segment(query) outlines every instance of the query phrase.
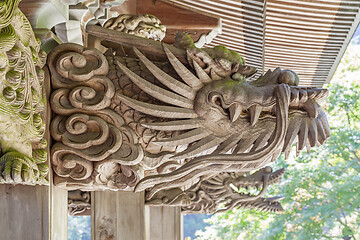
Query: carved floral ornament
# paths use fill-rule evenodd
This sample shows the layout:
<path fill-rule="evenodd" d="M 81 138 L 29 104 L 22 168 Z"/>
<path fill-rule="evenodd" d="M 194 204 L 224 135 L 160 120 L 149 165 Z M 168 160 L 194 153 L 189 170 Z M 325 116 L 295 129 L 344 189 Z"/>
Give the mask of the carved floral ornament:
<path fill-rule="evenodd" d="M 184 49 L 174 51 L 174 47 L 163 44 L 163 61 L 158 62 L 150 61 L 145 50 L 132 49 L 138 58 L 130 58 L 110 49 L 104 54 L 95 49 L 89 49 L 73 44 L 63 44 L 54 49 L 48 59 L 53 90 L 50 100 L 52 109 L 55 113 L 50 129 L 56 143 L 52 146 L 51 155 L 55 184 L 72 189 L 96 190 L 101 189 L 140 191 L 146 190 L 146 200 L 148 205 L 171 205 L 182 206 L 184 212 L 213 212 L 222 208 L 247 207 L 276 212 L 282 210 L 277 198 L 262 198 L 267 186 L 280 181 L 284 169 L 274 171 L 265 165 L 275 161 L 282 151 L 288 156 L 292 144 L 296 142 L 297 152 L 323 143 L 330 135 L 327 119 L 319 104 L 327 97 L 327 90 L 297 86 L 299 80 L 297 74 L 290 70 L 275 69 L 255 80 L 247 80 L 255 71 L 236 53 L 220 46 L 212 49 L 198 49 L 191 45 L 191 40 Z M 242 190 L 251 187 L 258 189 L 256 195 Z M 156 42 L 152 40 L 148 40 L 148 47 Z M 183 36 L 182 43 L 190 40 Z"/>

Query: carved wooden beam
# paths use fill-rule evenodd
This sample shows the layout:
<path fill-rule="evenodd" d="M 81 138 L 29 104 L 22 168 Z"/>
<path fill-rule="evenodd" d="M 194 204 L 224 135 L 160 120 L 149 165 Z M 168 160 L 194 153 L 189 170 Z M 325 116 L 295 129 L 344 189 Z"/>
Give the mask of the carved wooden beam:
<path fill-rule="evenodd" d="M 86 29 L 87 33 L 99 38 L 110 42 L 115 44 L 114 48 L 118 48 L 119 46 L 130 47 L 130 48 L 135 47 L 141 51 L 145 52 L 149 55 L 164 59 L 166 60 L 166 56 L 163 50 L 161 42 L 132 35 L 109 29 L 94 25 L 88 25 Z M 165 44 L 172 52 L 182 63 L 187 64 L 186 53 L 184 49 L 179 49 L 171 45 Z M 112 45 L 107 44 L 108 47 L 112 47 Z"/>
<path fill-rule="evenodd" d="M 89 49 L 73 44 L 62 44 L 49 55 L 48 62 L 52 74 L 53 92 L 50 100 L 52 108 L 56 115 L 51 124 L 51 134 L 55 141 L 51 152 L 56 184 L 72 189 L 79 188 L 91 190 L 102 189 L 141 191 L 146 190 L 146 200 L 148 205 L 163 205 L 182 206 L 184 211 L 197 212 L 214 212 L 223 202 L 228 209 L 235 207 L 251 207 L 271 211 L 282 210 L 277 199 L 260 199 L 268 185 L 277 182 L 284 170 L 274 172 L 266 165 L 277 158 L 282 151 L 288 156 L 292 143 L 297 143 L 297 151 L 323 143 L 330 134 L 326 117 L 319 104 L 327 97 L 327 91 L 323 89 L 298 87 L 299 79 L 295 72 L 278 68 L 253 81 L 246 80 L 255 73 L 255 69 L 246 65 L 244 59 L 237 53 L 221 46 L 203 49 L 196 48 L 188 35 L 179 35 L 177 48 L 151 40 L 137 37 L 97 26 L 88 26 L 89 33 L 127 47 L 133 47 L 133 56 L 125 56 L 110 48 L 104 55 L 95 49 Z M 240 194 L 230 187 L 230 183 L 241 188 L 262 186 L 262 190 L 256 195 Z M 147 56 L 153 54 L 160 56 L 158 61 L 151 61 Z M 203 199 L 198 200 L 200 195 L 215 203 L 211 205 Z M 259 170 L 255 175 L 246 176 L 250 171 Z"/>

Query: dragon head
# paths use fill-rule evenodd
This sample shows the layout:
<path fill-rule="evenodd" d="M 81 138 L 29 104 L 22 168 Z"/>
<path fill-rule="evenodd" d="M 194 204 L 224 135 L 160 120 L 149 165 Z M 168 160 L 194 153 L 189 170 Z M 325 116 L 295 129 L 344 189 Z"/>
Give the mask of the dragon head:
<path fill-rule="evenodd" d="M 157 104 L 141 102 L 119 93 L 116 96 L 119 100 L 139 112 L 161 118 L 159 122 L 145 122 L 141 125 L 152 130 L 178 132 L 169 138 L 155 139 L 153 143 L 162 146 L 177 146 L 180 151 L 172 153 L 159 153 L 168 157 L 162 158 L 158 155 L 149 161 L 157 162 L 158 166 L 170 163 L 179 167 L 169 168 L 167 173 L 144 177 L 137 185 L 135 190 L 139 191 L 151 188 L 147 196 L 149 200 L 160 190 L 181 187 L 185 189 L 209 175 L 225 172 L 246 172 L 258 169 L 277 158 L 281 152 L 289 152 L 292 144 L 297 140 L 298 152 L 306 146 L 312 147 L 317 144 L 322 144 L 329 135 L 329 128 L 326 117 L 319 104 L 327 95 L 327 90 L 314 88 L 298 87 L 299 78 L 295 72 L 278 68 L 273 71 L 269 70 L 266 74 L 255 80 L 245 80 L 256 72 L 253 68 L 246 66 L 242 58 L 232 54 L 216 54 L 208 50 L 187 48 L 187 60 L 191 68 L 186 67 L 165 45 L 164 50 L 170 63 L 181 80 L 164 72 L 134 47 L 134 50 L 140 60 L 146 67 L 161 83 L 165 87 L 160 87 L 140 77 L 118 61 L 116 63 L 121 70 L 125 74 L 142 90 L 157 100 Z"/>

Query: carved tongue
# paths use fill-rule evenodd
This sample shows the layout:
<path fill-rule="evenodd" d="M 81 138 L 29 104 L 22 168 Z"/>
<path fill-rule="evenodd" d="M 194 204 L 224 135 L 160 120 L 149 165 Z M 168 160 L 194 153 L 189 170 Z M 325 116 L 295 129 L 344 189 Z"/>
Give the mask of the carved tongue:
<path fill-rule="evenodd" d="M 232 103 L 229 108 L 230 118 L 231 122 L 235 122 L 239 117 L 242 111 L 242 107 L 241 104 L 237 103 Z"/>
<path fill-rule="evenodd" d="M 258 120 L 261 112 L 262 111 L 262 107 L 258 105 L 253 105 L 249 108 L 250 116 L 250 122 L 252 126 L 254 126 Z"/>

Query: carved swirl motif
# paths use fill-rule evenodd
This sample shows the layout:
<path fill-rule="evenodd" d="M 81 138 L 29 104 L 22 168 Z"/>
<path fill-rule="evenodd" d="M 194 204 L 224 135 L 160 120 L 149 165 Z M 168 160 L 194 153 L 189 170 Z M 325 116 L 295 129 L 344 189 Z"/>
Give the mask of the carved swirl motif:
<path fill-rule="evenodd" d="M 121 189 L 123 190 L 129 188 L 127 187 L 133 188 L 139 180 L 139 177 L 136 171 L 130 166 L 118 164 L 114 161 L 108 160 L 110 161 L 103 161 L 96 164 L 96 169 L 99 174 L 96 176 L 95 183 L 100 185 L 104 185 L 111 189 Z"/>
<path fill-rule="evenodd" d="M 68 179 L 75 187 L 77 181 L 80 185 L 85 182 L 96 188 L 122 188 L 133 187 L 139 179 L 135 170 L 124 165 L 135 165 L 141 161 L 143 153 L 132 130 L 125 125 L 123 118 L 108 108 L 115 93 L 114 85 L 110 79 L 105 76 L 108 72 L 108 63 L 104 56 L 96 50 L 87 50 L 78 45 L 64 44 L 53 51 L 49 57 L 49 64 L 53 74 L 52 82 L 56 89 L 53 93 L 50 100 L 53 111 L 58 114 L 51 122 L 51 135 L 56 141 L 51 150 L 53 169 L 58 176 Z"/>
<path fill-rule="evenodd" d="M 30 185 L 39 184 L 46 184 L 47 182 L 46 177 L 48 173 L 48 166 L 44 163 L 37 163 L 31 158 L 27 156 L 16 151 L 11 151 L 3 155 L 0 159 L 0 183 L 6 183 L 23 184 L 25 183 Z"/>
<path fill-rule="evenodd" d="M 113 83 L 105 76 L 108 71 L 108 65 L 104 56 L 96 50 L 84 50 L 81 46 L 75 45 L 71 45 L 70 52 L 60 52 L 62 48 L 66 48 L 68 44 L 64 44 L 61 48 L 56 51 L 52 52 L 50 60 L 50 68 L 54 74 L 52 78 L 52 83 L 55 88 L 61 88 L 56 90 L 51 98 L 53 110 L 59 114 L 68 114 L 76 112 L 75 108 L 91 111 L 95 111 L 107 108 L 110 104 L 111 100 L 115 93 L 115 89 Z"/>

